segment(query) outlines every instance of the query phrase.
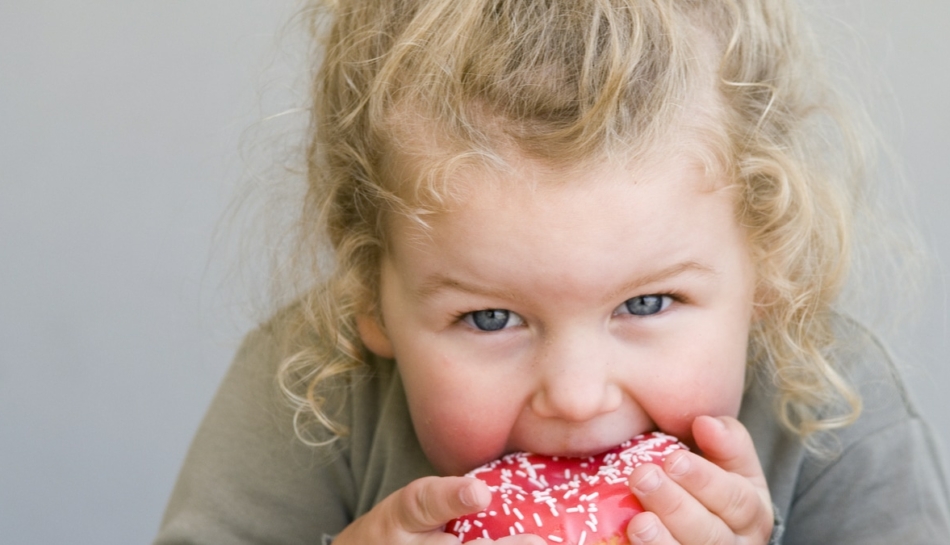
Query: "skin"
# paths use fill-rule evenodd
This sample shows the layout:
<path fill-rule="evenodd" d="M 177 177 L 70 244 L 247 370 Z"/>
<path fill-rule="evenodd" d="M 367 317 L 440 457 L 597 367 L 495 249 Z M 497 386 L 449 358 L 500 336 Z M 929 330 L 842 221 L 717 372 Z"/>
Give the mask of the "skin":
<path fill-rule="evenodd" d="M 551 455 L 582 455 L 600 452 L 644 432 L 658 429 L 676 436 L 699 451 L 671 456 L 662 469 L 643 466 L 630 477 L 631 489 L 648 511 L 632 520 L 627 530 L 631 543 L 765 543 L 773 526 L 769 494 L 751 439 L 737 419 L 744 383 L 748 334 L 754 315 L 754 271 L 743 231 L 735 220 L 734 195 L 684 155 L 663 155 L 654 160 L 562 171 L 516 157 L 512 173 L 465 172 L 457 182 L 463 196 L 447 211 L 429 219 L 428 231 L 404 221 L 394 221 L 390 248 L 381 265 L 381 322 L 363 315 L 357 323 L 367 348 L 398 363 L 417 436 L 432 465 L 443 475 L 460 475 L 505 453 L 522 450 Z M 475 479 L 444 477 L 416 481 L 393 495 L 345 530 L 334 543 L 456 543 L 440 529 L 447 520 L 487 507 L 491 494 Z M 485 316 L 500 316 L 501 328 L 485 332 Z M 517 536 L 502 543 L 544 543 L 531 536 Z"/>

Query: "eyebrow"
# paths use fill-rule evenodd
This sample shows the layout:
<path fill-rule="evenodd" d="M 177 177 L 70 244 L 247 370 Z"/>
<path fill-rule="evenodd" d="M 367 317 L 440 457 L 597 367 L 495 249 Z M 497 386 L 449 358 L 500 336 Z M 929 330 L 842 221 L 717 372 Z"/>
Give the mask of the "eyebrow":
<path fill-rule="evenodd" d="M 444 290 L 454 290 L 477 295 L 516 301 L 523 300 L 518 294 L 509 290 L 496 289 L 466 282 L 438 273 L 429 277 L 417 288 L 413 292 L 417 298 L 424 299 Z M 612 291 L 605 299 L 614 299 L 641 286 L 686 273 L 693 272 L 706 276 L 718 276 L 718 271 L 710 266 L 694 261 L 684 261 L 638 277 L 621 285 L 618 289 Z"/>
<path fill-rule="evenodd" d="M 680 275 L 686 273 L 697 273 L 703 276 L 719 276 L 719 272 L 715 268 L 693 260 L 676 263 L 664 268 L 635 278 L 625 283 L 608 295 L 607 300 L 614 299 L 632 291 L 639 287 Z"/>
<path fill-rule="evenodd" d="M 502 299 L 519 301 L 524 299 L 511 290 L 496 289 L 466 282 L 438 273 L 426 279 L 417 289 L 413 290 L 414 295 L 418 298 L 423 299 L 431 296 L 441 291 L 450 290 L 460 291 L 471 294 Z"/>

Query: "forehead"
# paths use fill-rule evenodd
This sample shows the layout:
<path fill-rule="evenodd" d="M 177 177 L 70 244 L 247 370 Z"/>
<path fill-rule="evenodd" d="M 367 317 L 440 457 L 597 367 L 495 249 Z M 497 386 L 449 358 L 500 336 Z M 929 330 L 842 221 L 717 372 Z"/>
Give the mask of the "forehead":
<path fill-rule="evenodd" d="M 509 158 L 503 170 L 473 166 L 457 169 L 451 177 L 452 193 L 419 217 L 396 215 L 390 221 L 392 242 L 414 246 L 473 246 L 480 240 L 489 241 L 484 251 L 490 254 L 492 246 L 542 245 L 583 243 L 591 247 L 629 246 L 635 243 L 655 242 L 671 249 L 685 241 L 684 234 L 696 227 L 714 210 L 718 222 L 725 219 L 734 224 L 734 191 L 719 171 L 711 171 L 698 159 L 687 154 L 669 152 L 631 161 L 591 163 L 569 168 L 558 168 L 547 163 L 520 157 Z"/>
<path fill-rule="evenodd" d="M 519 193 L 527 190 L 528 194 L 542 187 L 561 187 L 580 184 L 593 184 L 606 178 L 633 183 L 678 176 L 687 170 L 696 189 L 703 191 L 719 190 L 730 183 L 729 162 L 716 137 L 695 127 L 688 130 L 670 131 L 653 139 L 649 145 L 631 146 L 621 149 L 605 149 L 593 156 L 560 158 L 542 157 L 527 153 L 493 127 L 491 133 L 499 136 L 479 142 L 458 141 L 432 123 L 406 121 L 392 137 L 384 156 L 385 184 L 398 201 L 395 217 L 403 217 L 418 225 L 426 225 L 428 218 L 451 211 L 483 191 L 498 189 Z M 590 172 L 599 172 L 600 176 L 590 176 Z"/>

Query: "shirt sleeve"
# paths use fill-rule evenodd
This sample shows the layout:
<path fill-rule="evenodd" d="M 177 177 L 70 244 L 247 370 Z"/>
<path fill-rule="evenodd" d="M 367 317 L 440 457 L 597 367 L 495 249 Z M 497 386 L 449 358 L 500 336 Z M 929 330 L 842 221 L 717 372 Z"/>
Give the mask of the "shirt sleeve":
<path fill-rule="evenodd" d="M 217 393 L 190 447 L 167 508 L 155 545 L 190 544 L 243 544 L 314 545 L 337 533 L 351 521 L 355 495 L 346 448 L 316 449 L 305 445 L 294 436 L 291 410 L 284 406 L 275 381 L 280 355 L 274 336 L 265 328 L 253 333 L 245 340 Z"/>

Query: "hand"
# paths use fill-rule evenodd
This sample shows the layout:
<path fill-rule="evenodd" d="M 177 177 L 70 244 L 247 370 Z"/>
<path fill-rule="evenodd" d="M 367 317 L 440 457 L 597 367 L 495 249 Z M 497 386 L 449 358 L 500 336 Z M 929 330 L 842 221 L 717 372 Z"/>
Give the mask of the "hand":
<path fill-rule="evenodd" d="M 333 540 L 333 545 L 456 545 L 460 543 L 457 537 L 443 532 L 443 526 L 449 520 L 487 508 L 491 500 L 491 494 L 486 484 L 476 479 L 464 477 L 426 477 L 412 482 L 389 496 L 351 524 Z M 508 545 L 546 545 L 541 537 L 530 535 L 509 536 L 493 543 Z M 485 538 L 467 542 L 471 545 L 486 545 L 493 542 Z"/>
<path fill-rule="evenodd" d="M 634 471 L 629 480 L 631 488 L 646 510 L 632 519 L 626 531 L 632 544 L 669 545 L 673 544 L 690 545 L 761 545 L 769 541 L 774 519 L 768 487 L 750 436 L 742 424 L 732 418 L 703 416 L 694 420 L 692 427 L 694 440 L 706 459 L 688 451 L 679 451 L 666 458 L 662 469 L 652 464 L 645 464 Z"/>

